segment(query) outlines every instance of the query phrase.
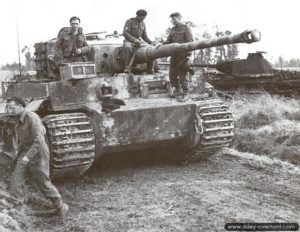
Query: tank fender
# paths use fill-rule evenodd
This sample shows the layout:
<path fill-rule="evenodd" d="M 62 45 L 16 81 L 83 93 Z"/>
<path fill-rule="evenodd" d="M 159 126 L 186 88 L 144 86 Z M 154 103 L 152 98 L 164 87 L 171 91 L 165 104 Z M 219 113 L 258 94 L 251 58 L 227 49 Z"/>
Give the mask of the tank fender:
<path fill-rule="evenodd" d="M 27 104 L 26 108 L 31 111 L 32 111 L 36 112 L 47 99 L 35 99 L 33 100 Z"/>
<path fill-rule="evenodd" d="M 101 126 L 103 123 L 105 117 L 106 117 L 105 113 L 102 112 L 102 107 L 100 103 L 101 102 L 89 102 L 85 104 L 84 103 L 83 107 L 90 119 L 94 130 L 95 142 L 96 147 L 95 150 L 96 157 L 94 158 L 98 158 L 102 155 L 103 151 L 102 144 L 102 139 L 105 132 L 104 133 L 104 128 Z"/>
<path fill-rule="evenodd" d="M 199 115 L 200 108 L 201 107 L 197 106 L 195 111 L 194 120 L 191 129 L 191 131 L 186 141 L 185 142 L 185 147 L 189 149 L 196 147 L 200 140 L 203 133 L 202 121 Z"/>

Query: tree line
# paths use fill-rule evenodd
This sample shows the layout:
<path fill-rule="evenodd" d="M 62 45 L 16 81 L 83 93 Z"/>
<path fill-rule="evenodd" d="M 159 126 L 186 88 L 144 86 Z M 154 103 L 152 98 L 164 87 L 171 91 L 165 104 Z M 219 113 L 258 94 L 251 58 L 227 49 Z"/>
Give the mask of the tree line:
<path fill-rule="evenodd" d="M 238 44 L 230 44 L 216 47 L 201 49 L 193 52 L 193 62 L 199 64 L 215 64 L 222 61 L 233 60 L 238 58 L 239 52 Z M 197 25 L 190 21 L 183 22 L 188 25 L 193 31 L 195 41 L 203 40 L 207 40 L 212 38 L 217 37 L 227 36 L 232 34 L 232 32 L 228 30 L 221 30 L 218 25 L 208 26 L 207 24 Z M 31 70 L 35 70 L 35 64 L 34 60 L 35 58 L 28 47 L 26 46 L 21 50 L 25 57 L 25 64 L 21 64 L 21 72 L 24 73 Z M 272 65 L 279 68 L 282 67 L 300 67 L 300 58 L 284 59 L 280 56 Z M 16 62 L 12 62 L 1 66 L 0 70 L 8 70 L 12 71 L 19 72 L 20 70 L 19 64 Z M 160 41 L 165 39 L 169 33 L 172 27 L 168 27 L 159 37 L 156 37 L 156 40 Z"/>
<path fill-rule="evenodd" d="M 16 62 L 8 63 L 4 64 L 6 65 L 2 65 L 0 69 L 3 70 L 7 70 L 15 72 L 19 72 L 21 67 L 21 72 L 24 73 L 28 71 L 35 70 L 35 65 L 34 56 L 30 53 L 32 52 L 28 51 L 24 53 L 25 59 L 25 64 L 21 64 L 19 65 L 20 64 Z"/>
<path fill-rule="evenodd" d="M 280 68 L 283 67 L 300 67 L 300 59 L 298 58 L 284 59 L 284 58 L 280 56 L 274 63 L 274 67 Z"/>

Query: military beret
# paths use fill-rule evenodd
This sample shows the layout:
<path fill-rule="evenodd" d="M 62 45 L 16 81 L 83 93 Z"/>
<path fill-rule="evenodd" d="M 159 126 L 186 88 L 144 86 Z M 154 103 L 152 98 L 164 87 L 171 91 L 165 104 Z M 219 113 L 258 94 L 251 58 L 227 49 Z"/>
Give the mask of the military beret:
<path fill-rule="evenodd" d="M 26 102 L 21 98 L 16 96 L 15 96 L 11 97 L 11 98 L 7 100 L 7 103 L 11 102 L 15 102 L 16 104 L 21 105 L 24 107 L 26 106 Z"/>
<path fill-rule="evenodd" d="M 74 20 L 78 20 L 80 24 L 81 21 L 79 17 L 75 16 L 74 16 L 72 17 L 71 17 L 69 21 L 70 23 Z"/>
<path fill-rule="evenodd" d="M 173 13 L 169 16 L 171 17 L 181 18 L 179 19 L 183 18 L 182 17 L 180 13 L 178 12 L 174 12 L 176 13 Z"/>
<path fill-rule="evenodd" d="M 137 11 L 136 14 L 138 16 L 146 16 L 147 15 L 147 11 L 142 9 L 141 9 Z"/>

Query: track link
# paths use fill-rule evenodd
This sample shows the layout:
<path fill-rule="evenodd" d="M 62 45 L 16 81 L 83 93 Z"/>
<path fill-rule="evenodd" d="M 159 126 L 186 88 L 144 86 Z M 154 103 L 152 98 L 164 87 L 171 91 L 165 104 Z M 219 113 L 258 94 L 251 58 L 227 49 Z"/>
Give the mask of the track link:
<path fill-rule="evenodd" d="M 185 159 L 185 162 L 188 162 L 203 159 L 201 158 L 206 157 L 217 152 L 225 147 L 227 147 L 232 140 L 233 134 L 234 125 L 233 118 L 228 106 L 223 103 L 225 102 L 218 100 L 210 100 L 204 102 L 200 104 L 198 112 L 198 119 L 200 122 L 198 128 L 198 133 L 202 133 L 200 139 L 196 147 L 189 151 Z"/>
<path fill-rule="evenodd" d="M 55 179 L 69 177 L 76 177 L 84 173 L 90 167 L 94 160 L 95 154 L 95 145 L 94 132 L 89 118 L 83 113 L 70 113 L 66 114 L 49 115 L 43 118 L 43 121 L 47 129 L 48 141 L 51 154 L 50 163 L 50 177 Z"/>

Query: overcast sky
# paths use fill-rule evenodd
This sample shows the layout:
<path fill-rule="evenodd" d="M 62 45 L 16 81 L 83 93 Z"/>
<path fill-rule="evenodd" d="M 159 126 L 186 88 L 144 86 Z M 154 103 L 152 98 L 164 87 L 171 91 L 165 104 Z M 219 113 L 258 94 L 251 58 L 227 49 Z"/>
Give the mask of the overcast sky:
<path fill-rule="evenodd" d="M 18 60 L 17 35 L 17 24 L 19 29 L 20 48 L 53 38 L 57 35 L 59 29 L 64 26 L 69 26 L 69 18 L 75 15 L 81 17 L 81 25 L 85 32 L 104 31 L 112 32 L 116 30 L 122 32 L 125 20 L 135 16 L 135 11 L 142 8 L 148 11 L 146 21 L 147 29 L 150 39 L 160 35 L 171 25 L 169 18 L 170 13 L 180 11 L 184 21 L 192 21 L 197 25 L 206 24 L 211 25 L 216 24 L 222 29 L 238 33 L 248 29 L 256 28 L 261 31 L 262 40 L 255 44 L 239 46 L 242 51 L 239 57 L 244 58 L 248 52 L 263 51 L 267 52 L 267 58 L 274 60 L 280 55 L 284 58 L 300 58 L 300 22 L 299 18 L 300 0 L 179 0 L 74 0 L 7 0 L 0 3 L 0 16 L 2 27 L 0 46 L 0 65 Z"/>

